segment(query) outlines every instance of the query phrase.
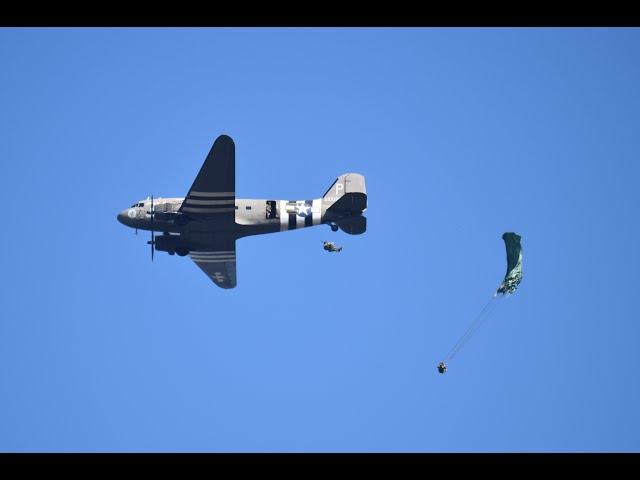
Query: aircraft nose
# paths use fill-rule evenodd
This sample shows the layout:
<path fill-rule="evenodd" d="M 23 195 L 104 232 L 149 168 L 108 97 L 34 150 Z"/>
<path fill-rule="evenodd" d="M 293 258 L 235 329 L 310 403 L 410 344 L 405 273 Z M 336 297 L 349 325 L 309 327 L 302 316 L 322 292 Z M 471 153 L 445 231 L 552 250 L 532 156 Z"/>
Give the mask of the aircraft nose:
<path fill-rule="evenodd" d="M 117 220 L 121 223 L 125 225 L 128 225 L 127 219 L 128 220 L 127 212 L 128 211 L 124 210 L 120 212 L 119 212 L 117 216 Z"/>

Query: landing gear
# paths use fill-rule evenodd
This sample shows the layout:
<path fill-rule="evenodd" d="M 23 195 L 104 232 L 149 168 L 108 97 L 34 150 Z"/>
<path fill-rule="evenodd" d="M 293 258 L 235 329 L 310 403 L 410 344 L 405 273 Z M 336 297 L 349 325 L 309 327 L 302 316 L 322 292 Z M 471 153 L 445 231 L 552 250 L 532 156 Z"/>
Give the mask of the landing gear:
<path fill-rule="evenodd" d="M 333 223 L 331 225 L 330 223 L 331 230 L 334 232 L 338 231 L 339 228 L 337 224 Z"/>
<path fill-rule="evenodd" d="M 178 247 L 180 248 L 176 248 L 175 253 L 182 257 L 187 255 L 189 252 L 189 250 L 187 248 L 183 247 Z"/>
<path fill-rule="evenodd" d="M 169 251 L 167 252 L 169 255 L 173 255 L 171 256 L 175 255 L 175 251 Z"/>

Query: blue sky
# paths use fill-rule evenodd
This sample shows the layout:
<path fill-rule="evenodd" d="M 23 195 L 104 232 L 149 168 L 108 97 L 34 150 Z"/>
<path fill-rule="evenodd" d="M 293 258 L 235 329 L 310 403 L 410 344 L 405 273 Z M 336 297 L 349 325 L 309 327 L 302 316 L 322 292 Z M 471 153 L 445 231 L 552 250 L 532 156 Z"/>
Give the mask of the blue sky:
<path fill-rule="evenodd" d="M 234 451 L 407 452 L 640 451 L 640 375 L 638 287 L 640 118 L 640 31 L 636 29 L 96 29 L 0 29 L 0 151 L 3 217 L 0 341 L 0 451 Z M 146 233 L 135 234 L 116 221 L 117 212 L 146 196 L 183 196 L 190 186 L 214 139 L 224 132 L 236 140 L 238 198 L 318 198 L 339 174 L 355 170 L 366 176 L 369 197 L 368 232 L 356 237 L 324 227 L 242 239 L 238 243 L 238 288 L 219 290 L 190 260 L 159 253 L 151 264 Z M 522 234 L 525 277 L 517 294 L 505 300 L 451 364 L 446 376 L 434 369 L 499 284 L 506 266 L 502 232 Z M 322 250 L 323 239 L 342 244 L 343 253 L 330 255 Z"/>

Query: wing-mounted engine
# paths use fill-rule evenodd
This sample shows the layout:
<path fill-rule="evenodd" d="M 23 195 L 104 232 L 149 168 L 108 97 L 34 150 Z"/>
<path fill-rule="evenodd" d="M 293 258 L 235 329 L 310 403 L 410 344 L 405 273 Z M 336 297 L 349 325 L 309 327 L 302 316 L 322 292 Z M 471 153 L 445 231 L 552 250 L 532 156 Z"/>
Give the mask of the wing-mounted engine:
<path fill-rule="evenodd" d="M 170 254 L 178 253 L 178 255 L 183 256 L 189 253 L 190 250 L 188 245 L 184 242 L 181 235 L 164 234 L 155 237 L 155 249 L 159 251 L 164 251 Z"/>

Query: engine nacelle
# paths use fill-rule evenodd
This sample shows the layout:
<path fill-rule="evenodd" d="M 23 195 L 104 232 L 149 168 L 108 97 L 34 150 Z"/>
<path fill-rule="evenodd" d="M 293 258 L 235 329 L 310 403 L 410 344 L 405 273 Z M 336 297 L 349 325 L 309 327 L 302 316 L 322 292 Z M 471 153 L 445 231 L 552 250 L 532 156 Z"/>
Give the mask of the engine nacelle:
<path fill-rule="evenodd" d="M 164 251 L 168 252 L 172 251 L 175 252 L 183 249 L 189 251 L 188 246 L 183 243 L 180 235 L 161 235 L 155 237 L 155 249 L 159 251 Z"/>

